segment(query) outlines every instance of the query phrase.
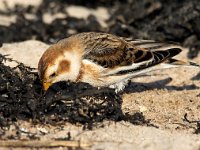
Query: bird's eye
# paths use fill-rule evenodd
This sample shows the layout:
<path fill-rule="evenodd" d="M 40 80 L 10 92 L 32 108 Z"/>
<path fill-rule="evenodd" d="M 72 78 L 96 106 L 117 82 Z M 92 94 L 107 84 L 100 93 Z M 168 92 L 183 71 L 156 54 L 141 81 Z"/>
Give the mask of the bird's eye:
<path fill-rule="evenodd" d="M 49 76 L 51 78 L 55 77 L 56 75 L 55 71 L 54 73 Z"/>

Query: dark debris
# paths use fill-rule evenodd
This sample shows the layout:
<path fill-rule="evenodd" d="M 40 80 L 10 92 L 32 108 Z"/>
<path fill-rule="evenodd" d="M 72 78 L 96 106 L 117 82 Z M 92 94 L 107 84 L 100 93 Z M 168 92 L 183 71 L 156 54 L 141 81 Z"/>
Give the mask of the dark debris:
<path fill-rule="evenodd" d="M 136 113 L 132 115 L 128 114 L 123 114 L 121 107 L 122 101 L 121 96 L 115 93 L 113 89 L 105 88 L 100 88 L 102 89 L 95 88 L 90 85 L 85 83 L 81 83 L 61 82 L 54 84 L 45 92 L 42 89 L 37 73 L 32 72 L 33 69 L 25 66 L 21 63 L 16 66 L 15 68 L 11 68 L 3 64 L 3 61 L 14 61 L 0 54 L 0 123 L 0 127 L 7 126 L 11 125 L 18 120 L 28 120 L 32 119 L 35 123 L 39 122 L 45 124 L 50 124 L 54 125 L 66 122 L 67 121 L 75 124 L 78 123 L 84 124 L 86 129 L 92 129 L 95 123 L 101 122 L 105 119 L 115 121 L 119 121 L 123 120 L 138 125 L 148 125 L 152 126 L 150 120 L 146 120 L 142 113 Z"/>
<path fill-rule="evenodd" d="M 200 120 L 190 121 L 187 117 L 187 112 L 184 116 L 184 119 L 182 119 L 190 124 L 196 124 L 196 128 L 193 129 L 195 130 L 194 133 L 196 134 L 200 134 Z"/>

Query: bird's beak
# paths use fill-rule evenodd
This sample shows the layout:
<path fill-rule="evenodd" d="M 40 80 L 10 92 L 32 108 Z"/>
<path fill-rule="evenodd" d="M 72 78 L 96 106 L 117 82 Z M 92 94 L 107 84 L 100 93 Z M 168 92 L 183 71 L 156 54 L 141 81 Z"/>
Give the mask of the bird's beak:
<path fill-rule="evenodd" d="M 43 88 L 46 92 L 48 89 L 52 84 L 51 82 L 50 82 L 43 82 Z"/>

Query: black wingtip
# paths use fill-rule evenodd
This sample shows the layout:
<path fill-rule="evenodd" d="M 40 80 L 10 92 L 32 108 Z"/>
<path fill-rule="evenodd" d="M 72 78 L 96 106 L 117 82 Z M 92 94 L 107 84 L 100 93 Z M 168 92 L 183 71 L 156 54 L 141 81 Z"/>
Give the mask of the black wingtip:
<path fill-rule="evenodd" d="M 183 49 L 177 48 L 171 48 L 166 51 L 169 51 L 170 55 L 170 57 L 173 57 L 179 54 L 182 50 Z"/>

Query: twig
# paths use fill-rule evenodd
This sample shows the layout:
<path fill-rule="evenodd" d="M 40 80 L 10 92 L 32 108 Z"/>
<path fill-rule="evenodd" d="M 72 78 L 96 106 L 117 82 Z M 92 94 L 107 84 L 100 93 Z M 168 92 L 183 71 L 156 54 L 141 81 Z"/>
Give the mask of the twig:
<path fill-rule="evenodd" d="M 30 141 L 14 140 L 5 140 L 7 141 L 0 140 L 0 147 L 61 147 L 59 146 L 64 147 L 91 147 L 92 145 L 93 144 L 89 142 L 77 141 L 56 141 L 50 140 L 40 141 L 34 140 Z"/>

